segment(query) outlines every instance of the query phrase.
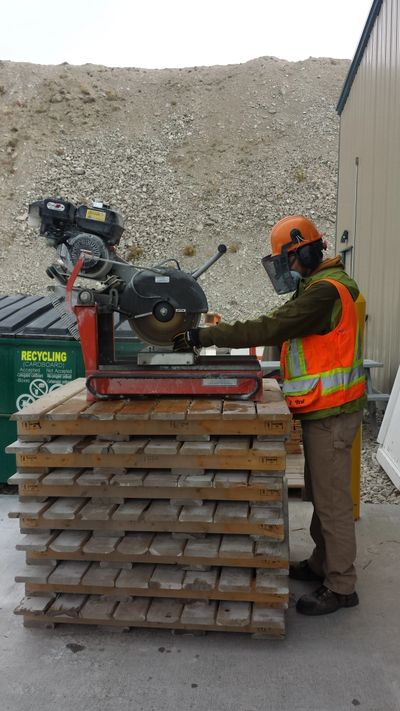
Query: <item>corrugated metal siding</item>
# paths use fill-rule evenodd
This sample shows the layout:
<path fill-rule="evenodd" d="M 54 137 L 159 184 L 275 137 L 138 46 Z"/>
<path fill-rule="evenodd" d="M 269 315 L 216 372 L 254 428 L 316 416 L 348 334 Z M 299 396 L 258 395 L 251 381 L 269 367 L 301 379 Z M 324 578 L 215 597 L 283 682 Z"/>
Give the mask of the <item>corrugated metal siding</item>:
<path fill-rule="evenodd" d="M 384 0 L 341 116 L 339 162 L 337 237 L 338 251 L 346 246 L 339 242 L 344 229 L 349 231 L 348 245 L 353 245 L 353 256 L 347 265 L 357 281 L 367 301 L 367 315 L 365 357 L 384 361 L 385 367 L 382 372 L 376 371 L 375 380 L 380 388 L 386 391 L 391 388 L 400 362 L 400 16 L 398 0 Z"/>

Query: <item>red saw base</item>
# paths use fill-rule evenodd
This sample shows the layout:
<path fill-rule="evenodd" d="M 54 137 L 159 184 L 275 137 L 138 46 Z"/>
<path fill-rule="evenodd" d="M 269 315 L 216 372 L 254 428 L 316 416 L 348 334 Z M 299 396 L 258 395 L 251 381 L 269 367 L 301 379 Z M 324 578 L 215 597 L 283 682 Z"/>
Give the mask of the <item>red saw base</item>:
<path fill-rule="evenodd" d="M 220 397 L 225 399 L 246 400 L 261 400 L 263 391 L 262 384 L 263 373 L 259 361 L 253 356 L 236 357 L 232 356 L 204 356 L 195 365 L 160 367 L 137 366 L 132 369 L 110 369 L 106 367 L 86 373 L 87 379 L 88 400 L 115 399 L 129 397 L 152 396 Z"/>

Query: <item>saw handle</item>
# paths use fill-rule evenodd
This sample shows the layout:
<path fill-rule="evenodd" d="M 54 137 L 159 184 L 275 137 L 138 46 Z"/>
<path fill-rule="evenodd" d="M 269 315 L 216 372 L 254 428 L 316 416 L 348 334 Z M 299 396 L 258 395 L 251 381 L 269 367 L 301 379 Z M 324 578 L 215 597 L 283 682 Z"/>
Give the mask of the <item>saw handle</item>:
<path fill-rule="evenodd" d="M 217 261 L 226 253 L 227 249 L 226 245 L 220 244 L 217 249 L 216 253 L 200 267 L 199 267 L 193 272 L 191 274 L 192 277 L 197 280 L 202 274 L 206 271 Z"/>

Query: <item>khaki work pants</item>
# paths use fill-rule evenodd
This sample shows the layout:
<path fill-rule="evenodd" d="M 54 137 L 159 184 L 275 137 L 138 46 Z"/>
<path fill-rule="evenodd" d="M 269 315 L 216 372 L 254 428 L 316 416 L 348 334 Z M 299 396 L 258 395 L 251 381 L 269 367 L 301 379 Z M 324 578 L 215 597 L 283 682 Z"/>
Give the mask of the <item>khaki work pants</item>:
<path fill-rule="evenodd" d="M 302 425 L 305 462 L 305 499 L 313 502 L 314 510 L 311 522 L 310 531 L 315 547 L 308 562 L 314 572 L 324 577 L 324 585 L 338 594 L 349 594 L 354 591 L 356 576 L 354 565 L 356 554 L 355 528 L 353 516 L 353 505 L 351 493 L 351 450 L 353 441 L 362 421 L 362 411 L 356 413 L 339 415 L 318 420 L 303 420 Z"/>

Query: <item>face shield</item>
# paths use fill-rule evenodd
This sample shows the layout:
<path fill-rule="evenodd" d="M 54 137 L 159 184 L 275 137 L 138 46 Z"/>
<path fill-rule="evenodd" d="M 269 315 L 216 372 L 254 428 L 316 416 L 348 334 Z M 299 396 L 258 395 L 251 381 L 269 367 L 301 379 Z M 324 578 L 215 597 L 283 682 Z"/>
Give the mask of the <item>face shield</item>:
<path fill-rule="evenodd" d="M 285 245 L 279 255 L 269 255 L 263 258 L 261 262 L 266 271 L 275 290 L 280 295 L 290 293 L 296 290 L 299 281 L 301 277 L 299 273 L 290 270 L 288 255 L 288 249 L 291 245 L 290 242 L 287 246 Z"/>

